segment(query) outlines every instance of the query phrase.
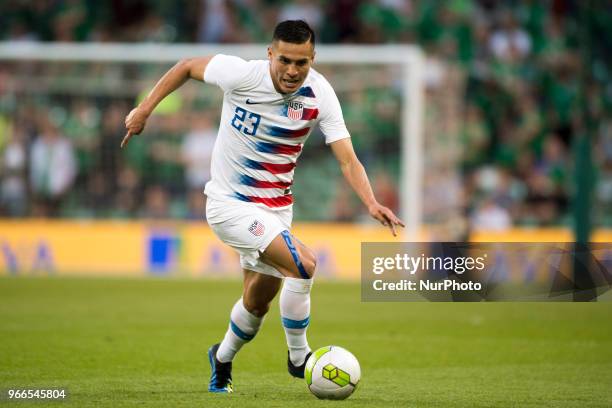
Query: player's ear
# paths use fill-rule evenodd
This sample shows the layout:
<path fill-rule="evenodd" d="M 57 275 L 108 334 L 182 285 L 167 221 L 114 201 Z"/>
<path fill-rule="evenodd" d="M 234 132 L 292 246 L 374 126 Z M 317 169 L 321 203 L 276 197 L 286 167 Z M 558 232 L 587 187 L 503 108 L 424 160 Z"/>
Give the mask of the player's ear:
<path fill-rule="evenodd" d="M 271 62 L 272 60 L 272 45 L 271 45 L 269 46 L 268 46 L 267 50 L 268 58 Z"/>

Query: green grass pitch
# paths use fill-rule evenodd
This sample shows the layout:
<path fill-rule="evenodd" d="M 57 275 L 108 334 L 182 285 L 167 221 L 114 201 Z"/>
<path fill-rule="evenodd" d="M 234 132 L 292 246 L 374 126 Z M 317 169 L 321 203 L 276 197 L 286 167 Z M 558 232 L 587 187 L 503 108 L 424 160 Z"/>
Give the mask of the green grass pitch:
<path fill-rule="evenodd" d="M 315 282 L 309 339 L 312 348 L 335 343 L 353 351 L 362 365 L 362 380 L 355 394 L 345 401 L 319 401 L 309 393 L 303 380 L 291 379 L 286 370 L 286 347 L 276 301 L 257 337 L 243 349 L 234 362 L 234 395 L 216 395 L 207 393 L 209 370 L 205 350 L 221 338 L 227 327 L 229 310 L 241 293 L 240 281 L 124 279 L 18 278 L 0 278 L 0 388 L 67 387 L 70 394 L 68 401 L 43 404 L 20 402 L 13 406 L 138 407 L 398 407 L 612 407 L 612 303 L 581 304 L 563 303 L 490 303 L 486 304 L 434 303 L 361 303 L 358 283 Z M 0 407 L 12 405 L 0 399 Z"/>

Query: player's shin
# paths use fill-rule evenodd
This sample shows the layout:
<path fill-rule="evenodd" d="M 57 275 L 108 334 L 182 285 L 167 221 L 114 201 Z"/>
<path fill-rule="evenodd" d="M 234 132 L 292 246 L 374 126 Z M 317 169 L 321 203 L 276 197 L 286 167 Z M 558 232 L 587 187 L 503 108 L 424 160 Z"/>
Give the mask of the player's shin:
<path fill-rule="evenodd" d="M 242 296 L 234 306 L 231 313 L 229 326 L 224 338 L 219 347 L 216 357 L 221 362 L 227 362 L 232 361 L 237 352 L 241 349 L 242 346 L 254 338 L 258 331 L 264 318 L 258 317 L 250 313 L 244 306 Z"/>
<path fill-rule="evenodd" d="M 313 279 L 306 279 L 292 278 L 286 277 L 280 295 L 280 309 L 282 322 L 286 336 L 289 352 L 289 356 L 292 363 L 297 366 L 301 365 L 310 351 L 306 335 L 310 314 L 310 295 Z"/>

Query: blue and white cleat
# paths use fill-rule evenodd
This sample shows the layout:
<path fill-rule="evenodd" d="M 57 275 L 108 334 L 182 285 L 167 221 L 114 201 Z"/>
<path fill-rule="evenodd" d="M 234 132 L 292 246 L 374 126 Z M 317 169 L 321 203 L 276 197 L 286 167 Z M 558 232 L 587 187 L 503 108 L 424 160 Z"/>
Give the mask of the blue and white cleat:
<path fill-rule="evenodd" d="M 211 378 L 209 384 L 208 391 L 216 393 L 233 393 L 233 388 L 231 373 L 232 369 L 232 362 L 222 363 L 217 360 L 216 354 L 220 344 L 218 343 L 212 346 L 211 346 L 208 352 L 209 361 L 211 366 Z"/>

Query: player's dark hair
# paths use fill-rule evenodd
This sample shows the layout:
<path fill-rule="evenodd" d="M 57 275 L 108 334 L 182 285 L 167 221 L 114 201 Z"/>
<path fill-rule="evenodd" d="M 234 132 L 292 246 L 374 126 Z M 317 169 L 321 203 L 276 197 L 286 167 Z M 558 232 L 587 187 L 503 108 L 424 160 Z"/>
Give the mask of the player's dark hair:
<path fill-rule="evenodd" d="M 310 41 L 314 47 L 315 41 L 315 36 L 314 32 L 306 22 L 302 20 L 287 20 L 279 23 L 275 28 L 273 36 L 273 41 L 281 41 L 296 44 L 302 44 Z"/>

